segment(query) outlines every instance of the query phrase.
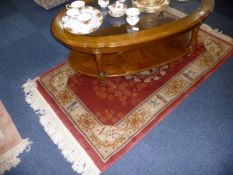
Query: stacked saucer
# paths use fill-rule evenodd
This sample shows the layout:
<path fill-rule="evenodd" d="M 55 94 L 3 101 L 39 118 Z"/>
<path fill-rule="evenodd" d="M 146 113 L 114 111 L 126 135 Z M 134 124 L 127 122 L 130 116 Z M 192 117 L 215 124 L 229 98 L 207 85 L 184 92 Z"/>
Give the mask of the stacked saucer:
<path fill-rule="evenodd" d="M 88 34 L 98 29 L 102 23 L 103 21 L 103 17 L 100 11 L 97 9 L 93 7 L 89 6 L 84 6 L 86 7 L 79 12 L 81 13 L 76 13 L 72 12 L 71 11 L 72 15 L 69 15 L 69 10 L 74 10 L 72 9 L 68 9 L 66 13 L 62 18 L 62 23 L 64 28 L 69 32 L 75 34 L 83 35 L 84 34 Z"/>

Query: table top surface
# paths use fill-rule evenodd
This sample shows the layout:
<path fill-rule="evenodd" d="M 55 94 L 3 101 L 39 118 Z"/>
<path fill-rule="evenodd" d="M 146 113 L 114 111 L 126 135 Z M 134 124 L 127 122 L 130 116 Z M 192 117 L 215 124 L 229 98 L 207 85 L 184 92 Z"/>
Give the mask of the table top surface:
<path fill-rule="evenodd" d="M 203 20 L 205 20 L 212 11 L 214 6 L 214 0 L 188 0 L 186 1 L 170 0 L 169 8 L 161 15 L 158 15 L 154 13 L 140 13 L 140 20 L 137 25 L 139 30 L 135 32 L 129 29 L 129 24 L 127 24 L 125 15 L 121 17 L 115 18 L 110 16 L 108 12 L 108 8 L 102 8 L 97 4 L 97 0 L 87 4 L 100 10 L 102 14 L 103 18 L 103 22 L 99 28 L 95 31 L 89 34 L 81 35 L 73 34 L 64 29 L 61 18 L 65 15 L 66 9 L 60 12 L 54 19 L 51 26 L 53 35 L 59 40 L 65 44 L 69 46 L 74 46 L 77 48 L 86 47 L 93 48 L 112 47 L 116 47 L 136 44 L 155 40 L 185 32 L 201 24 Z M 180 17 L 173 16 L 169 11 L 169 9 L 176 9 L 189 15 Z M 126 0 L 126 4 L 128 8 L 132 6 L 131 0 Z M 114 1 L 110 1 L 110 5 L 116 2 Z"/>
<path fill-rule="evenodd" d="M 91 36 L 104 36 L 113 35 L 124 34 L 133 32 L 137 32 L 137 30 L 132 30 L 132 28 L 126 21 L 126 15 L 125 15 L 121 17 L 113 17 L 109 15 L 108 8 L 102 8 L 98 5 L 96 1 L 89 4 L 87 4 L 96 8 L 101 11 L 102 14 L 104 19 L 102 25 L 96 31 L 86 35 Z M 173 22 L 181 18 L 177 18 L 173 15 L 169 14 L 169 9 L 166 9 L 164 13 L 159 15 L 155 13 L 143 13 L 139 14 L 140 20 L 136 26 L 139 32 L 140 31 L 145 30 L 157 27 Z M 182 1 L 175 0 L 171 0 L 169 6 L 170 7 L 178 10 L 183 12 L 188 15 L 199 8 L 201 4 L 201 1 L 194 0 Z M 127 0 L 124 2 L 127 6 L 127 8 L 132 7 L 132 5 L 131 0 Z M 113 0 L 110 4 L 114 3 L 115 1 L 113 3 Z"/>

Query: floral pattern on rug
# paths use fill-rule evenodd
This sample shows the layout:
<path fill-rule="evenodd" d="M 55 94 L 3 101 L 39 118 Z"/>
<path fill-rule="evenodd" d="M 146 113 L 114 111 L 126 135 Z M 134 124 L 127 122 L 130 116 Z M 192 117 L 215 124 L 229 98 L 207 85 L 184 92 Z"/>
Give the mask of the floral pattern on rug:
<path fill-rule="evenodd" d="M 200 30 L 199 37 L 200 46 L 191 54 L 178 61 L 155 69 L 145 73 L 130 76 L 114 78 L 109 78 L 105 86 L 101 85 L 95 78 L 88 78 L 83 75 L 76 73 L 66 64 L 52 71 L 41 77 L 38 81 L 52 98 L 63 112 L 67 115 L 70 120 L 92 148 L 96 152 L 103 162 L 107 161 L 131 141 L 157 117 L 166 107 L 172 103 L 197 82 L 204 75 L 220 62 L 227 53 L 232 49 L 231 45 L 219 39 L 209 35 Z M 96 111 L 95 106 L 100 109 L 102 100 L 107 102 L 102 105 L 103 111 Z M 118 104 L 123 110 L 113 110 Z M 83 98 L 80 96 L 88 97 L 87 101 Z M 147 91 L 151 92 L 141 97 Z M 95 99 L 100 100 L 97 103 Z M 86 79 L 89 79 L 87 84 Z"/>

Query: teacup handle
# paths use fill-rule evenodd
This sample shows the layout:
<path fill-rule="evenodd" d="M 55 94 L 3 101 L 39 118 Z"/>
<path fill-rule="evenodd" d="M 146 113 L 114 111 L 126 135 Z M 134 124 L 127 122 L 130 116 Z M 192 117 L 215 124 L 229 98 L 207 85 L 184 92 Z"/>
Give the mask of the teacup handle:
<path fill-rule="evenodd" d="M 66 7 L 67 11 L 69 9 L 71 9 L 71 5 L 69 4 L 67 4 Z"/>

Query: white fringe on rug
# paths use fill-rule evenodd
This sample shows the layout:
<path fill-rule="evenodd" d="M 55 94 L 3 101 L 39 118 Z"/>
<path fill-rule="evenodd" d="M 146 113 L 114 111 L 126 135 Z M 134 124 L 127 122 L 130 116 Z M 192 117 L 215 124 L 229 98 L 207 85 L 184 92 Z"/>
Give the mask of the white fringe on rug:
<path fill-rule="evenodd" d="M 18 158 L 19 154 L 21 154 L 25 149 L 27 153 L 29 150 L 30 152 L 30 145 L 33 143 L 27 138 L 22 140 L 21 141 L 18 145 L 17 145 L 2 155 L 0 157 L 0 175 L 3 175 L 5 171 L 7 171 L 9 170 L 13 167 L 15 167 L 20 163 L 20 159 Z"/>
<path fill-rule="evenodd" d="M 53 110 L 43 97 L 38 90 L 35 81 L 37 80 L 29 80 L 22 86 L 25 93 L 26 98 L 26 102 L 31 106 L 39 117 L 40 121 L 43 126 L 45 130 L 52 140 L 58 147 L 61 151 L 64 157 L 72 164 L 72 168 L 78 173 L 85 175 L 96 175 L 100 174 L 100 171 L 91 159 L 86 152 L 72 135 L 57 116 Z"/>

